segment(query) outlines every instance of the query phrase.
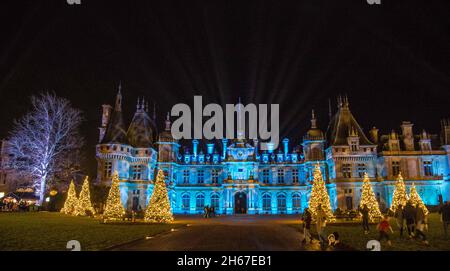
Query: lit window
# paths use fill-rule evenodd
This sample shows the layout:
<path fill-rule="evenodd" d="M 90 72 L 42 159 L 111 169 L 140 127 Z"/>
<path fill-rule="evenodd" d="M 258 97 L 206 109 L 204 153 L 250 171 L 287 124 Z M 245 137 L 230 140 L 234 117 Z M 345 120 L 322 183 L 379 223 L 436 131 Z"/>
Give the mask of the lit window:
<path fill-rule="evenodd" d="M 218 182 L 218 175 L 219 177 L 218 171 L 217 169 L 213 169 L 212 172 L 212 182 L 213 184 L 217 184 Z"/>
<path fill-rule="evenodd" d="M 190 177 L 190 173 L 189 170 L 183 170 L 183 183 L 188 184 L 189 182 Z"/>
<path fill-rule="evenodd" d="M 133 165 L 132 168 L 133 172 L 132 173 L 132 179 L 135 180 L 140 180 L 141 178 L 142 173 L 142 169 L 141 165 Z"/>
<path fill-rule="evenodd" d="M 264 169 L 262 172 L 262 180 L 264 184 L 270 183 L 269 182 L 269 171 L 268 169 Z"/>
<path fill-rule="evenodd" d="M 278 210 L 282 212 L 283 211 L 285 211 L 286 207 L 286 198 L 285 194 L 278 194 L 277 197 L 277 204 Z"/>
<path fill-rule="evenodd" d="M 392 161 L 392 172 L 393 176 L 397 176 L 400 172 L 400 162 L 398 161 Z"/>
<path fill-rule="evenodd" d="M 271 198 L 270 194 L 266 193 L 267 194 L 264 194 L 262 199 L 263 209 L 265 211 L 269 211 L 271 208 Z"/>
<path fill-rule="evenodd" d="M 362 178 L 364 177 L 364 173 L 366 172 L 366 164 L 362 163 L 360 163 L 357 165 L 357 169 L 358 175 L 361 179 Z"/>
<path fill-rule="evenodd" d="M 216 209 L 220 208 L 219 207 L 219 195 L 217 194 L 213 194 L 211 197 L 211 207 L 215 208 Z"/>
<path fill-rule="evenodd" d="M 109 178 L 111 176 L 112 172 L 112 161 L 106 161 L 104 165 L 104 176 L 105 178 Z"/>
<path fill-rule="evenodd" d="M 199 184 L 203 184 L 204 182 L 204 170 L 198 170 L 197 173 L 197 181 Z"/>
<path fill-rule="evenodd" d="M 196 209 L 198 210 L 202 210 L 204 207 L 205 200 L 205 196 L 202 194 L 198 194 L 196 197 Z"/>
<path fill-rule="evenodd" d="M 182 197 L 182 209 L 185 210 L 189 210 L 190 208 L 190 198 L 189 194 L 184 194 Z"/>
<path fill-rule="evenodd" d="M 293 209 L 294 211 L 298 210 L 297 211 L 301 209 L 301 198 L 300 194 L 296 193 L 294 195 L 293 193 L 292 199 L 292 203 Z"/>
<path fill-rule="evenodd" d="M 280 168 L 277 171 L 277 181 L 279 184 L 283 184 L 284 182 L 284 169 Z"/>
<path fill-rule="evenodd" d="M 432 170 L 432 165 L 431 161 L 425 161 L 423 162 L 424 172 L 424 176 L 431 176 L 433 175 Z"/>
<path fill-rule="evenodd" d="M 351 169 L 352 171 L 351 166 L 351 164 L 346 163 L 342 165 L 342 174 L 344 178 L 351 178 Z"/>
<path fill-rule="evenodd" d="M 297 184 L 299 182 L 298 173 L 298 169 L 293 169 L 292 172 L 292 180 L 294 184 Z"/>

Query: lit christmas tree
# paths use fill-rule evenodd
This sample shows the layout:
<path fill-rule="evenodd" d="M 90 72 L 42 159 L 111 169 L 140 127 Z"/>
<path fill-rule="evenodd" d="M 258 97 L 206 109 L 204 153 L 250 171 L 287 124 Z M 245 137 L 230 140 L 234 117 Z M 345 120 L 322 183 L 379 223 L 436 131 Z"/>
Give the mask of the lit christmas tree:
<path fill-rule="evenodd" d="M 396 181 L 392 199 L 392 203 L 390 209 L 394 212 L 395 212 L 399 205 L 405 206 L 408 200 L 408 196 L 406 192 L 406 187 L 402 177 L 401 173 L 399 173 Z"/>
<path fill-rule="evenodd" d="M 69 188 L 67 198 L 62 209 L 60 211 L 61 213 L 73 215 L 76 213 L 76 209 L 78 201 L 76 193 L 75 186 L 73 180 L 72 180 L 69 186 Z"/>
<path fill-rule="evenodd" d="M 154 187 L 152 195 L 146 210 L 144 220 L 150 222 L 165 223 L 169 223 L 173 221 L 173 217 L 168 195 L 164 178 L 164 174 L 162 170 L 159 170 Z"/>
<path fill-rule="evenodd" d="M 419 208 L 423 209 L 425 215 L 428 215 L 429 212 L 423 201 L 418 193 L 414 184 L 415 183 L 413 183 L 410 189 L 410 193 L 409 197 L 411 202 L 414 206 L 418 206 Z"/>
<path fill-rule="evenodd" d="M 366 205 L 369 211 L 369 218 L 372 222 L 376 219 L 381 217 L 382 215 L 380 211 L 378 202 L 373 191 L 372 186 L 367 173 L 365 173 L 363 182 L 361 198 L 360 203 L 360 208 L 363 208 L 364 205 Z"/>
<path fill-rule="evenodd" d="M 122 203 L 120 195 L 120 190 L 119 186 L 120 184 L 118 175 L 117 171 L 113 174 L 112 178 L 112 182 L 110 190 L 108 196 L 104 213 L 103 212 L 103 216 L 105 219 L 112 220 L 121 220 L 125 214 L 125 209 Z"/>
<path fill-rule="evenodd" d="M 331 207 L 330 200 L 326 187 L 325 183 L 323 179 L 319 164 L 316 164 L 314 171 L 314 179 L 309 201 L 309 210 L 311 211 L 313 219 L 315 219 L 317 212 L 318 205 L 321 205 L 322 209 L 326 216 L 326 220 L 330 220 L 334 218 Z"/>
<path fill-rule="evenodd" d="M 95 214 L 95 211 L 93 207 L 92 207 L 90 195 L 89 184 L 88 177 L 87 175 L 83 183 L 81 192 L 80 192 L 77 206 L 76 211 L 76 215 L 80 215 L 84 216 L 87 215 L 88 210 L 89 211 L 93 214 Z"/>

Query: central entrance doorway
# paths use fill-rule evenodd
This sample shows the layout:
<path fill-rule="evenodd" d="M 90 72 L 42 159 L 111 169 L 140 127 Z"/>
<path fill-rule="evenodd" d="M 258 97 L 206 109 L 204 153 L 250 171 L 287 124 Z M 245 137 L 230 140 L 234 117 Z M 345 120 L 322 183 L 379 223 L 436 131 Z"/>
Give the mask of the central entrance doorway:
<path fill-rule="evenodd" d="M 237 192 L 235 195 L 235 214 L 246 214 L 247 212 L 247 196 L 245 192 Z"/>

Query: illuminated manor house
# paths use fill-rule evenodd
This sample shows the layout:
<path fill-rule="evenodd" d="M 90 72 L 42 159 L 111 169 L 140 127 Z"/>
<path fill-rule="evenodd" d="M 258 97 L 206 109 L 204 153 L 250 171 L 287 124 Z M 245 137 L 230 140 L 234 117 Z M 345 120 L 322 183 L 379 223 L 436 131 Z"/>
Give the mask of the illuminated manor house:
<path fill-rule="evenodd" d="M 372 128 L 367 136 L 353 116 L 347 98 L 339 99 L 337 112 L 332 117 L 326 134 L 317 127 L 314 112 L 311 121 L 311 127 L 301 140 L 301 144 L 291 149 L 288 139 L 283 139 L 278 150 L 266 151 L 258 150 L 258 140 L 222 140 L 216 143 L 194 140 L 184 148 L 171 136 L 169 118 L 165 122 L 165 129 L 158 134 L 154 117 L 150 117 L 144 101 L 138 101 L 136 111 L 128 128 L 124 123 L 122 109 L 122 96 L 119 88 L 114 107 L 104 104 L 100 132 L 99 143 L 96 147 L 98 166 L 98 182 L 109 183 L 115 170 L 119 173 L 122 200 L 127 209 L 144 209 L 150 198 L 157 168 L 164 170 L 173 212 L 180 214 L 201 214 L 205 205 L 214 206 L 217 213 L 224 214 L 246 213 L 251 214 L 263 214 L 300 213 L 308 204 L 315 164 L 319 164 L 326 181 L 333 209 L 356 209 L 360 199 L 364 172 L 368 173 L 376 195 L 382 208 L 390 207 L 395 178 L 401 172 L 408 188 L 413 182 L 426 205 L 438 205 L 440 201 L 450 200 L 450 123 L 443 120 L 441 136 L 425 133 L 413 134 L 413 123 L 402 122 L 400 134 L 394 131 L 386 135 L 378 135 L 377 128 Z"/>

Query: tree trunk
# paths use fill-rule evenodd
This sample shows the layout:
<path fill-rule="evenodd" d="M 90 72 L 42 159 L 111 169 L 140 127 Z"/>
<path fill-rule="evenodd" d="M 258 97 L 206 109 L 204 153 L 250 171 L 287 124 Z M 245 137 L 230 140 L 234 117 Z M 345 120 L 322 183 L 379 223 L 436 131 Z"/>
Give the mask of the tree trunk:
<path fill-rule="evenodd" d="M 46 188 L 46 175 L 45 175 L 41 177 L 40 181 L 40 185 L 39 200 L 38 205 L 41 206 L 43 205 L 44 199 Z"/>

